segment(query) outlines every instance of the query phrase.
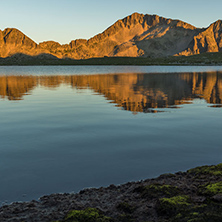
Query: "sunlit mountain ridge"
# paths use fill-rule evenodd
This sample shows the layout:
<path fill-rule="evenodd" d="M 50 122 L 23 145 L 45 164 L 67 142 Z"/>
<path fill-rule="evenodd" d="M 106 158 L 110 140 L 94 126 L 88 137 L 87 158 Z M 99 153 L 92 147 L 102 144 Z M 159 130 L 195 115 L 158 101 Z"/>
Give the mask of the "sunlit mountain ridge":
<path fill-rule="evenodd" d="M 154 15 L 153 15 L 135 13 L 117 21 L 103 32 L 87 40 L 83 39 L 72 40 L 70 43 L 62 45 L 57 42 L 51 41 L 46 41 L 38 44 L 17 29 L 12 28 L 8 28 L 0 32 L 0 57 L 8 57 L 20 53 L 27 55 L 36 56 L 40 54 L 50 55 L 59 58 L 83 59 L 101 57 L 161 57 L 177 55 L 191 55 L 200 54 L 206 52 L 218 52 L 222 51 L 222 21 L 220 20 L 216 21 L 206 28 L 197 28 L 183 21 L 170 19 Z"/>

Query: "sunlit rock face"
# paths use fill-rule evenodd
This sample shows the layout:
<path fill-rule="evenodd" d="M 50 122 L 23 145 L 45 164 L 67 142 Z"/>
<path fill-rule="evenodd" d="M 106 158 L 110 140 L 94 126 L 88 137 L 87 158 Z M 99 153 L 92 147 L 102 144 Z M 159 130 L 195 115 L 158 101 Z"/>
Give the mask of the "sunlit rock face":
<path fill-rule="evenodd" d="M 16 29 L 12 28 L 8 28 L 3 31 L 0 31 L 0 57 L 7 57 L 18 53 L 22 53 L 28 55 L 35 56 L 39 54 L 50 54 L 59 58 L 65 58 L 82 59 L 107 56 L 109 57 L 118 56 L 141 57 L 139 56 L 157 57 L 177 55 L 190 55 L 199 54 L 205 52 L 218 52 L 222 50 L 222 21 L 219 20 L 212 24 L 207 28 L 200 29 L 182 21 L 164 18 L 157 15 L 152 15 L 135 13 L 117 21 L 103 32 L 87 40 L 83 39 L 72 40 L 69 44 L 62 45 L 53 41 L 47 41 L 37 44 L 23 33 Z"/>
<path fill-rule="evenodd" d="M 11 56 L 14 54 L 18 53 L 22 53 L 32 55 L 34 55 L 38 53 L 41 53 L 41 50 L 39 50 L 38 45 L 32 40 L 20 31 L 17 29 L 12 28 L 8 28 L 3 31 L 0 30 L 0 56 L 3 57 Z"/>
<path fill-rule="evenodd" d="M 222 21 L 220 20 L 217 21 L 209 26 L 208 28 L 204 29 L 194 36 L 187 49 L 180 53 L 178 54 L 181 55 L 189 55 L 200 54 L 204 52 L 218 52 L 222 50 Z"/>
<path fill-rule="evenodd" d="M 133 74 L 135 73 L 123 74 L 95 75 L 73 76 L 0 76 L 0 95 L 2 99 L 15 100 L 25 99 L 25 95 L 31 94 L 35 88 L 40 86 L 49 89 L 55 89 L 62 85 L 69 86 L 82 90 L 88 88 L 99 94 L 104 95 L 106 99 L 125 110 L 135 112 L 154 112 L 154 109 L 169 108 L 179 108 L 179 105 L 189 103 L 195 98 L 202 99 L 211 104 L 222 104 L 222 74 L 214 72 L 212 73 L 190 73 L 168 74 Z"/>

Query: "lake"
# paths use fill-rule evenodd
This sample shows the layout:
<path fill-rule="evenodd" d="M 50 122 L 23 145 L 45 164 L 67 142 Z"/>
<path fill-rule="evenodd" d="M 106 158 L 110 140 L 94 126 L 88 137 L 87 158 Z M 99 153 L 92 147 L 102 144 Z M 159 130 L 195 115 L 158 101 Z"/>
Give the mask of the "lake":
<path fill-rule="evenodd" d="M 222 108 L 222 67 L 168 66 L 57 66 L 39 66 L 15 67 L 0 67 L 0 203 L 4 204 L 14 201 L 25 201 L 39 198 L 42 195 L 61 192 L 76 192 L 87 187 L 98 187 L 155 177 L 165 173 L 183 171 L 196 166 L 221 163 L 222 153 Z"/>

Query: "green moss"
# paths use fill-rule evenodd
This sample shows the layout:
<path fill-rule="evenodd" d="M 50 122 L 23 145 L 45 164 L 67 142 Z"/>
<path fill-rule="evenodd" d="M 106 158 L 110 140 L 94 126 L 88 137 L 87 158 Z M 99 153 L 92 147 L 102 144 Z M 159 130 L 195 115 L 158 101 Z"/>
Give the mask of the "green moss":
<path fill-rule="evenodd" d="M 222 182 L 217 182 L 219 183 L 213 183 L 203 187 L 202 189 L 202 193 L 204 194 L 211 195 L 215 195 L 221 193 L 222 193 Z"/>
<path fill-rule="evenodd" d="M 200 217 L 200 216 L 199 212 L 192 212 L 194 213 L 190 213 L 190 215 L 186 218 L 187 222 L 195 222 L 199 221 Z"/>
<path fill-rule="evenodd" d="M 188 169 L 188 173 L 195 174 L 195 175 L 202 174 L 213 175 L 217 176 L 221 176 L 222 174 L 222 164 L 217 164 L 219 165 L 211 166 L 207 166 L 199 167 L 189 170 Z"/>
<path fill-rule="evenodd" d="M 171 210 L 167 213 L 166 211 L 164 216 L 168 215 L 168 217 L 167 221 L 174 222 L 221 222 L 222 220 L 222 204 L 211 201 L 210 200 L 205 204 L 200 205 L 189 202 L 189 198 L 188 200 L 188 204 L 190 205 L 181 205 L 184 207 L 180 207 L 174 208 L 174 211 L 170 208 L 167 209 Z"/>
<path fill-rule="evenodd" d="M 163 198 L 159 199 L 159 202 L 158 202 L 156 207 L 159 214 L 166 215 L 170 216 L 177 215 L 186 211 L 191 204 L 190 203 L 189 197 L 184 195 L 185 196 L 176 196 L 169 198 Z"/>
<path fill-rule="evenodd" d="M 112 221 L 112 219 L 103 215 L 98 209 L 92 208 L 88 208 L 84 210 L 76 210 L 70 211 L 66 217 L 62 222 L 108 222 Z"/>
<path fill-rule="evenodd" d="M 187 206 L 191 204 L 189 202 L 188 204 L 189 197 L 187 196 L 173 196 L 175 197 L 167 198 L 161 198 L 160 201 L 163 201 L 161 202 L 166 203 L 170 205 L 176 205 L 174 206 L 181 205 Z"/>
<path fill-rule="evenodd" d="M 195 222 L 199 221 L 197 222 L 201 221 L 199 219 L 200 216 L 198 212 L 193 212 L 195 213 L 189 213 L 183 214 L 179 213 L 176 217 L 172 218 L 172 220 L 170 221 L 179 222 L 177 221 L 184 222 Z"/>
<path fill-rule="evenodd" d="M 178 219 L 182 218 L 184 216 L 180 213 L 178 213 L 175 218 Z"/>
<path fill-rule="evenodd" d="M 136 189 L 136 191 L 141 193 L 142 197 L 147 197 L 152 198 L 164 196 L 165 197 L 172 197 L 179 194 L 179 189 L 177 187 L 170 185 L 152 184 L 153 185 L 145 186 L 140 186 L 140 187 Z"/>

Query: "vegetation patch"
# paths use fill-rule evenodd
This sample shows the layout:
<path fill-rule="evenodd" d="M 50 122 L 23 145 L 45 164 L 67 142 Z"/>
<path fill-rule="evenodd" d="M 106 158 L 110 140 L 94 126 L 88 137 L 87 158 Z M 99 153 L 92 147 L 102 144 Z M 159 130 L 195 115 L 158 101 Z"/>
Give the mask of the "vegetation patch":
<path fill-rule="evenodd" d="M 169 221 L 173 221 L 188 222 L 221 222 L 222 220 L 222 209 L 220 205 L 218 204 L 211 204 L 205 205 L 205 204 L 198 207 L 195 206 L 187 211 L 182 211 L 176 215 L 177 216 L 171 218 Z"/>
<path fill-rule="evenodd" d="M 209 184 L 210 185 L 201 186 L 201 190 L 200 188 L 202 194 L 209 195 L 211 195 L 222 194 L 222 181 L 220 182 Z"/>
<path fill-rule="evenodd" d="M 170 216 L 178 214 L 182 212 L 186 211 L 191 204 L 190 202 L 190 198 L 189 197 L 184 195 L 185 196 L 176 196 L 169 198 L 163 198 L 159 199 L 158 203 L 157 204 L 157 211 L 161 214 L 168 215 Z"/>
<path fill-rule="evenodd" d="M 217 164 L 219 165 L 211 166 L 204 166 L 195 168 L 187 171 L 188 173 L 196 175 L 209 175 L 222 176 L 222 164 Z"/>
<path fill-rule="evenodd" d="M 174 196 L 176 197 L 168 198 L 163 198 L 159 199 L 163 202 L 161 203 L 166 203 L 173 206 L 179 205 L 188 206 L 191 204 L 189 202 L 188 204 L 189 197 L 187 196 Z"/>
<path fill-rule="evenodd" d="M 222 220 L 222 204 L 209 199 L 203 204 L 194 203 L 190 200 L 189 196 L 174 196 L 176 197 L 168 198 L 161 198 L 157 204 L 157 210 L 158 214 L 163 216 L 163 217 L 167 218 L 167 221 L 178 222 L 176 221 L 185 222 L 221 222 Z"/>
<path fill-rule="evenodd" d="M 164 185 L 160 184 L 156 183 L 158 184 L 154 184 L 146 186 L 142 186 L 138 187 L 135 191 L 140 192 L 142 196 L 142 197 L 146 197 L 153 198 L 164 196 L 165 197 L 172 197 L 179 194 L 179 189 L 177 187 L 170 185 Z"/>
<path fill-rule="evenodd" d="M 92 208 L 88 208 L 84 210 L 74 210 L 69 212 L 65 219 L 60 222 L 109 222 L 114 221 L 109 217 L 107 217 L 102 214 L 98 209 Z"/>

